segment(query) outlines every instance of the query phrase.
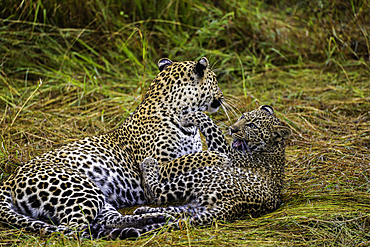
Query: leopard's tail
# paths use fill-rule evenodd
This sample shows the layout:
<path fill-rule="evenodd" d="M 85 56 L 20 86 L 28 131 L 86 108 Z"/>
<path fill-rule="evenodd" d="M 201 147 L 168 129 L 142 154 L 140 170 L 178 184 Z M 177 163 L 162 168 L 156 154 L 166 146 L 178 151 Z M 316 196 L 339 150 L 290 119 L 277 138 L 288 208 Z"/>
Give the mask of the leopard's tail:
<path fill-rule="evenodd" d="M 69 232 L 66 228 L 62 227 L 58 227 L 39 220 L 34 219 L 17 211 L 16 207 L 13 202 L 11 194 L 10 188 L 4 185 L 0 185 L 0 223 L 8 226 L 8 227 L 21 230 L 21 229 L 32 232 L 36 232 L 44 234 L 49 234 L 55 232 Z"/>

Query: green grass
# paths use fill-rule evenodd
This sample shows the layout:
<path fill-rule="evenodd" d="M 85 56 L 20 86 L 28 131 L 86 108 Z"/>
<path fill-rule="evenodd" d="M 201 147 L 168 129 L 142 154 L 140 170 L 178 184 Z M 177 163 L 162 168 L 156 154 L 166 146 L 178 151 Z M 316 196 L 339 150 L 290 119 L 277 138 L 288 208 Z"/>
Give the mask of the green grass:
<path fill-rule="evenodd" d="M 0 245 L 115 246 L 220 246 L 360 246 L 370 246 L 370 91 L 369 87 L 370 75 L 370 4 L 365 0 L 337 1 L 255 1 L 171 1 L 167 2 L 76 0 L 62 1 L 60 5 L 53 1 L 27 0 L 20 3 L 16 1 L 0 2 L 0 178 L 2 182 L 20 164 L 42 153 L 74 140 L 106 132 L 119 126 L 141 101 L 143 95 L 157 72 L 156 63 L 160 57 L 168 57 L 177 61 L 198 59 L 204 55 L 208 57 L 229 103 L 239 112 L 253 109 L 260 104 L 271 104 L 281 119 L 292 128 L 294 134 L 287 146 L 286 182 L 282 206 L 272 213 L 253 220 L 246 216 L 233 223 L 220 222 L 208 228 L 185 228 L 177 231 L 145 236 L 136 241 L 113 241 L 96 240 L 80 242 L 56 236 L 44 237 L 0 226 Z M 211 116 L 223 128 L 231 124 L 223 110 Z M 131 208 L 121 211 L 125 213 L 133 212 Z M 228 112 L 234 122 L 236 117 Z"/>

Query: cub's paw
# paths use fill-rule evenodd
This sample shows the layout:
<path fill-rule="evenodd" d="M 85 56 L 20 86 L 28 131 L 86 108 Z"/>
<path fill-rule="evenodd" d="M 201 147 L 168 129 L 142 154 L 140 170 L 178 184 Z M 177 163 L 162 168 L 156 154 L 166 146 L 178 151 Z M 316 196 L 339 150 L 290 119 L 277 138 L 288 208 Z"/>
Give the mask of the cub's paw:
<path fill-rule="evenodd" d="M 142 172 L 144 172 L 150 170 L 157 170 L 158 168 L 158 161 L 155 159 L 151 157 L 148 157 L 144 159 L 140 165 L 140 168 Z"/>
<path fill-rule="evenodd" d="M 180 125 L 183 127 L 191 127 L 196 126 L 198 127 L 203 120 L 208 119 L 208 117 L 205 113 L 201 112 L 192 112 L 194 113 L 190 113 L 184 116 L 180 119 Z"/>

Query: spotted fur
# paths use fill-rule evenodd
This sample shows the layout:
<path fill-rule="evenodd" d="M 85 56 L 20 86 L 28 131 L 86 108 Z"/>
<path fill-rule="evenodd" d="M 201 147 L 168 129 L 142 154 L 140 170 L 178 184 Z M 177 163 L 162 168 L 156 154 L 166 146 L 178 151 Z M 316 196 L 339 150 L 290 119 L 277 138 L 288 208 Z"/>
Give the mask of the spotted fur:
<path fill-rule="evenodd" d="M 161 59 L 158 63 L 160 72 L 151 84 L 144 100 L 122 126 L 112 132 L 98 136 L 89 137 L 66 145 L 35 158 L 18 168 L 0 187 L 0 222 L 12 227 L 29 231 L 49 233 L 61 231 L 68 233 L 82 232 L 83 236 L 123 238 L 139 235 L 140 230 L 143 226 L 165 222 L 168 218 L 166 214 L 147 215 L 145 218 L 133 215 L 122 216 L 116 209 L 147 202 L 141 182 L 141 174 L 139 165 L 145 157 L 151 156 L 162 162 L 167 162 L 187 154 L 201 151 L 200 135 L 195 126 L 184 127 L 179 124 L 180 118 L 189 113 L 197 111 L 215 112 L 220 105 L 223 95 L 217 84 L 216 75 L 208 67 L 208 60 L 203 58 L 198 61 L 173 62 L 168 59 Z"/>
<path fill-rule="evenodd" d="M 153 208 L 145 206 L 137 209 L 134 214 L 144 216 L 157 213 L 166 213 L 180 219 L 172 222 L 171 227 L 179 227 L 180 222 L 188 218 L 191 225 L 209 225 L 215 220 L 232 221 L 244 215 L 249 214 L 255 217 L 268 213 L 276 209 L 281 204 L 280 195 L 284 177 L 285 149 L 284 141 L 291 135 L 291 130 L 281 125 L 279 120 L 274 115 L 273 107 L 265 105 L 256 110 L 243 114 L 235 124 L 230 127 L 230 132 L 235 139 L 230 146 L 226 140 L 221 131 L 206 114 L 200 112 L 189 114 L 181 120 L 183 126 L 197 125 L 206 138 L 208 147 L 207 151 L 186 155 L 165 164 L 161 164 L 155 159 L 150 157 L 145 159 L 141 165 L 146 194 L 152 198 L 152 202 L 161 205 L 179 201 L 185 201 L 186 205 Z"/>

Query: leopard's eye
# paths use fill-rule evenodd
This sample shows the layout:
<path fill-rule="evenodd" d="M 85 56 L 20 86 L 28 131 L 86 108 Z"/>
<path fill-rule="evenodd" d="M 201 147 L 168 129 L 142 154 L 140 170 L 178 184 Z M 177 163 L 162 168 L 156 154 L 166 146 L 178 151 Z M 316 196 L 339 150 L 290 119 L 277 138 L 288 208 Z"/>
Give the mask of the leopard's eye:
<path fill-rule="evenodd" d="M 257 129 L 257 126 L 253 123 L 249 123 L 247 126 L 253 129 Z"/>

